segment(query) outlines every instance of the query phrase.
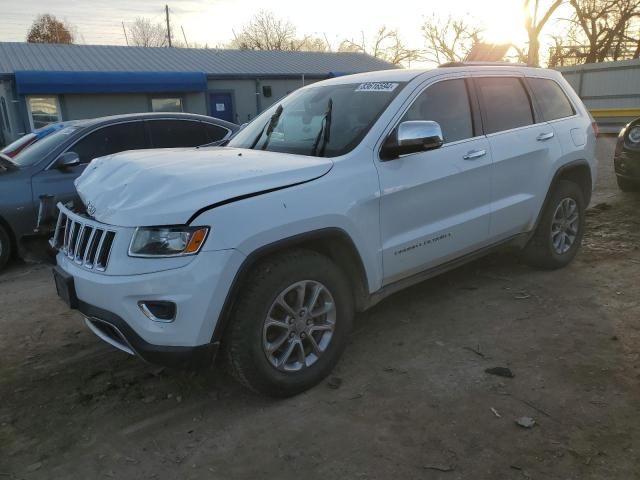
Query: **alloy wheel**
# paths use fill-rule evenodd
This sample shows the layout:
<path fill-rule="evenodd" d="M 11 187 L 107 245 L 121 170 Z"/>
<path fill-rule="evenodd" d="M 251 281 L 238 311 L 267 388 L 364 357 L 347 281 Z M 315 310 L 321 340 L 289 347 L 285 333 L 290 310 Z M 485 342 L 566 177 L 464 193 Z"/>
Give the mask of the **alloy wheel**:
<path fill-rule="evenodd" d="M 299 371 L 316 363 L 329 346 L 334 333 L 336 318 L 336 306 L 333 297 L 327 287 L 319 282 L 311 280 L 303 280 L 290 285 L 281 292 L 271 306 L 263 325 L 263 350 L 270 363 L 279 370 L 287 372 Z"/>
<path fill-rule="evenodd" d="M 578 233 L 580 216 L 579 215 L 578 206 L 576 202 L 573 198 L 564 198 L 558 205 L 554 214 L 551 225 L 551 240 L 554 250 L 558 254 L 563 254 L 570 250 L 574 243 Z"/>

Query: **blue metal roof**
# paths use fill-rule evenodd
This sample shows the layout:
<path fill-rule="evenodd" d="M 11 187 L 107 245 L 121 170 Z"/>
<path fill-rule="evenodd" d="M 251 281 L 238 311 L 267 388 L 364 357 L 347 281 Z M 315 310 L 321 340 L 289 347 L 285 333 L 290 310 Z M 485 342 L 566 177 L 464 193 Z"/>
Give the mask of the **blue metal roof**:
<path fill-rule="evenodd" d="M 204 72 L 208 77 L 232 78 L 243 77 L 292 76 L 327 77 L 332 72 L 348 74 L 397 68 L 392 64 L 365 54 L 349 52 L 301 52 L 173 48 L 157 48 L 109 46 L 71 45 L 0 42 L 0 75 L 11 75 L 19 71 L 66 72 Z"/>

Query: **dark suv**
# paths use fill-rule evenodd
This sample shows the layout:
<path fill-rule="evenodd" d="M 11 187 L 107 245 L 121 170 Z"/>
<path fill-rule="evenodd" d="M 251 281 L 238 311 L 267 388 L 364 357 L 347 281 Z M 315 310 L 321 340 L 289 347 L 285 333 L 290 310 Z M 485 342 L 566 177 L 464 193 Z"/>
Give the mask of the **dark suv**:
<path fill-rule="evenodd" d="M 47 136 L 25 149 L 12 159 L 5 155 L 0 156 L 0 271 L 14 252 L 22 253 L 23 240 L 28 237 L 50 233 L 49 229 L 38 224 L 38 210 L 42 198 L 49 198 L 51 202 L 67 202 L 77 198 L 74 181 L 92 159 L 128 150 L 156 148 L 191 147 L 210 144 L 228 139 L 238 129 L 237 125 L 210 117 L 192 114 L 168 113 L 140 113 L 66 122 L 64 127 Z"/>
<path fill-rule="evenodd" d="M 640 191 L 640 117 L 627 125 L 619 134 L 614 157 L 614 166 L 619 188 L 623 191 Z"/>

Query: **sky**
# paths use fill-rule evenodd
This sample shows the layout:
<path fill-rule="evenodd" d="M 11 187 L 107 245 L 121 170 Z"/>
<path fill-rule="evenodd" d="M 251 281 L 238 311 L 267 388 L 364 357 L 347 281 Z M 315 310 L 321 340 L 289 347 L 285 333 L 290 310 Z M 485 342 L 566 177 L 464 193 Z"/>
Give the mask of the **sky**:
<path fill-rule="evenodd" d="M 239 31 L 259 9 L 271 9 L 277 17 L 289 19 L 296 26 L 300 35 L 308 34 L 326 37 L 335 49 L 344 38 L 359 39 L 362 31 L 368 38 L 382 25 L 398 30 L 411 48 L 424 48 L 420 27 L 430 15 L 463 17 L 472 22 L 476 22 L 485 28 L 485 37 L 488 41 L 525 43 L 526 39 L 523 22 L 522 0 L 451 0 L 447 2 L 428 0 L 359 1 L 343 0 L 272 0 L 268 2 L 257 0 L 175 0 L 169 2 L 173 32 L 182 39 L 182 28 L 188 42 L 220 46 L 233 38 L 233 30 Z M 37 14 L 50 13 L 75 25 L 77 33 L 76 43 L 126 45 L 122 22 L 126 24 L 138 17 L 145 17 L 157 22 L 164 21 L 164 3 L 153 0 L 112 0 L 106 1 L 84 0 L 20 0 L 18 9 L 16 0 L 0 0 L 2 15 L 0 41 L 24 41 L 29 27 Z"/>

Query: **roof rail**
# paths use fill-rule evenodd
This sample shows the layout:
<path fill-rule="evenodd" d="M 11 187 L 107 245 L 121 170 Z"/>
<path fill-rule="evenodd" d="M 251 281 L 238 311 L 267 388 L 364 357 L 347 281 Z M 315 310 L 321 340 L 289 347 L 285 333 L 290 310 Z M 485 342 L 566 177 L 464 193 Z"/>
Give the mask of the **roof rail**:
<path fill-rule="evenodd" d="M 503 61 L 490 62 L 486 61 L 463 61 L 461 62 L 449 62 L 439 65 L 438 68 L 460 67 L 467 66 L 501 66 L 522 67 L 526 67 L 530 66 L 524 63 L 519 63 Z"/>

